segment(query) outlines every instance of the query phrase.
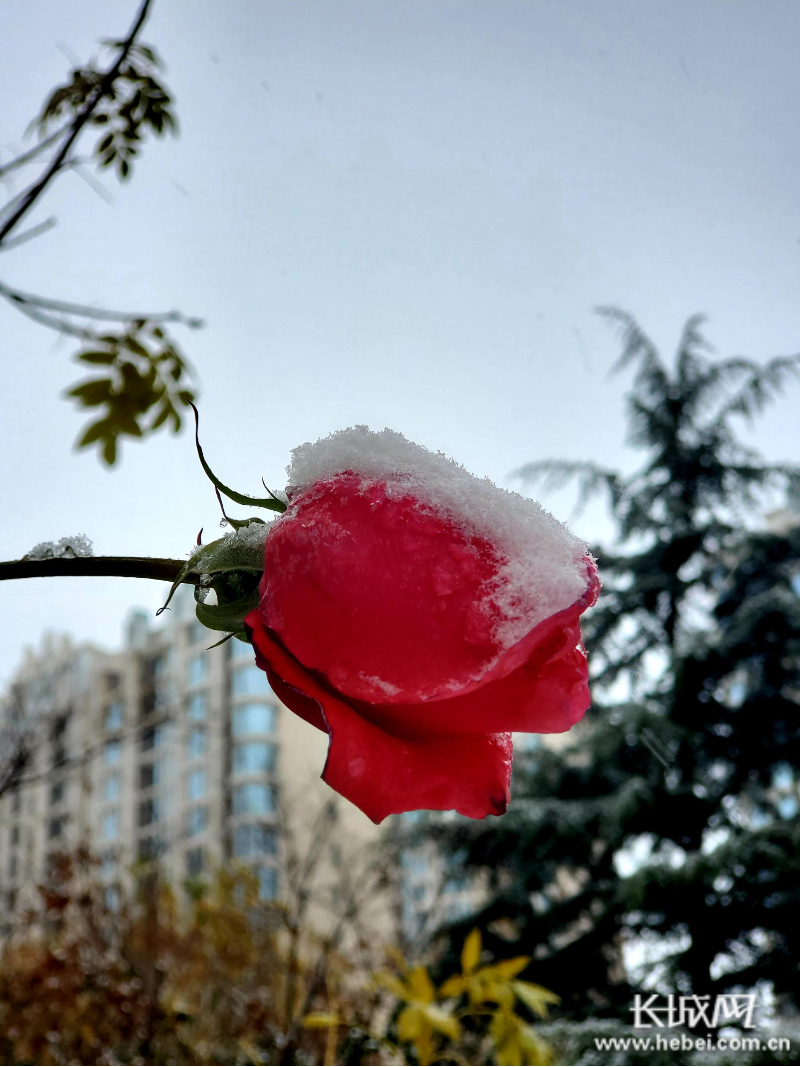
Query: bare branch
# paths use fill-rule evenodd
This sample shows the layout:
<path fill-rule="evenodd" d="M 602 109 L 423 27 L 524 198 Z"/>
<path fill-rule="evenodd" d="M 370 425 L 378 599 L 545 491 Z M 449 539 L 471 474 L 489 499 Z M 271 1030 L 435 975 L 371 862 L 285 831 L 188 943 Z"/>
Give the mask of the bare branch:
<path fill-rule="evenodd" d="M 0 562 L 0 581 L 26 578 L 64 576 L 108 576 L 142 578 L 170 582 L 174 582 L 185 565 L 185 560 L 152 557 L 80 556 L 37 560 L 24 559 Z M 189 577 L 186 584 L 197 584 L 197 579 Z"/>
<path fill-rule="evenodd" d="M 16 169 L 24 166 L 28 164 L 49 147 L 69 129 L 69 123 L 54 131 L 32 148 L 16 157 L 0 167 L 0 179 L 3 179 L 7 174 Z"/>
<path fill-rule="evenodd" d="M 30 240 L 52 229 L 57 223 L 56 217 L 52 216 L 43 222 L 33 227 L 14 238 L 7 240 L 4 245 L 0 247 L 0 252 L 6 252 L 16 248 Z"/>
<path fill-rule="evenodd" d="M 100 308 L 43 297 L 13 289 L 0 282 L 0 295 L 23 310 L 26 306 L 64 314 L 104 321 L 166 323 L 181 323 L 193 329 L 201 328 L 203 324 L 202 320 L 184 315 L 176 310 L 155 313 L 120 311 Z"/>

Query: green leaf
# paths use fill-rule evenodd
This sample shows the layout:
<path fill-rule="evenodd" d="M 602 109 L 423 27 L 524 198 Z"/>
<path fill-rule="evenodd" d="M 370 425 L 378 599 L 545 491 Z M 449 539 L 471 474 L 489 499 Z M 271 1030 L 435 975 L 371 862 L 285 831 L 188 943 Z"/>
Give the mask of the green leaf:
<path fill-rule="evenodd" d="M 102 456 L 107 465 L 113 466 L 116 461 L 116 438 L 110 437 L 105 440 L 102 452 Z"/>
<path fill-rule="evenodd" d="M 93 379 L 76 385 L 67 395 L 74 397 L 85 407 L 96 406 L 106 401 L 112 395 L 112 383 L 110 379 Z"/>
<path fill-rule="evenodd" d="M 108 418 L 103 418 L 89 425 L 84 432 L 75 446 L 80 449 L 86 447 L 107 436 L 112 432 L 111 423 Z"/>
<path fill-rule="evenodd" d="M 164 402 L 154 420 L 150 425 L 149 430 L 152 431 L 157 429 L 165 423 L 170 414 L 173 409 L 171 402 L 167 400 Z"/>
<path fill-rule="evenodd" d="M 124 347 L 138 355 L 146 359 L 150 359 L 150 354 L 145 347 L 132 336 L 126 336 L 123 341 Z"/>
<path fill-rule="evenodd" d="M 100 351 L 86 351 L 78 354 L 77 359 L 90 364 L 107 365 L 112 365 L 117 357 L 116 352 Z"/>

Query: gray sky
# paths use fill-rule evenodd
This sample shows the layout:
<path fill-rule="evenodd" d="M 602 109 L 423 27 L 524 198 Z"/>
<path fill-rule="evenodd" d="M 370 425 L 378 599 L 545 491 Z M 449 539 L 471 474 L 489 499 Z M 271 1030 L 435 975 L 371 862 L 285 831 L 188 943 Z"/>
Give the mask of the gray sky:
<path fill-rule="evenodd" d="M 721 355 L 745 354 L 759 359 L 800 350 L 800 143 L 798 131 L 800 5 L 794 2 L 559 0 L 315 0 L 157 0 L 143 38 L 163 55 L 181 126 L 181 139 L 149 143 L 129 185 L 104 177 L 111 205 L 74 174 L 63 177 L 36 216 L 58 215 L 59 228 L 1 259 L 5 281 L 49 296 L 148 311 L 176 307 L 207 320 L 207 327 L 182 339 L 201 376 L 203 436 L 208 458 L 223 480 L 246 492 L 282 484 L 291 447 L 355 423 L 392 427 L 511 488 L 510 472 L 527 460 L 561 455 L 630 468 L 636 457 L 622 446 L 622 397 L 628 378 L 606 380 L 618 344 L 591 307 L 610 302 L 632 311 L 665 352 L 672 352 L 684 318 L 698 309 L 710 315 L 707 333 Z M 59 395 L 80 373 L 69 359 L 72 347 L 3 305 L 0 309 L 2 507 L 0 558 L 17 558 L 39 541 L 84 532 L 100 554 L 186 555 L 200 526 L 213 535 L 220 515 L 186 434 L 125 446 L 122 465 L 108 473 L 91 454 L 70 451 L 82 419 Z M 70 69 L 64 53 L 87 59 L 99 38 L 124 34 L 135 10 L 135 0 L 6 0 L 0 11 L 0 152 L 8 159 L 43 99 Z M 0 682 L 9 676 L 24 647 L 52 628 L 114 645 L 130 605 L 158 606 L 163 587 L 129 580 L 47 579 L 0 585 Z M 770 412 L 749 438 L 770 458 L 800 460 L 796 390 Z M 572 526 L 589 541 L 608 532 L 596 508 Z M 561 494 L 543 501 L 565 519 L 571 502 Z"/>

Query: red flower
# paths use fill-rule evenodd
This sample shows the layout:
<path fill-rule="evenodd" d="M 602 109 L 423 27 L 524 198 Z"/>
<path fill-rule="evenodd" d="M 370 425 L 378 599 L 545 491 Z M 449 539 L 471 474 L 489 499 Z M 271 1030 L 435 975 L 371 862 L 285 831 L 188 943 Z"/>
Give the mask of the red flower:
<path fill-rule="evenodd" d="M 331 737 L 323 779 L 378 823 L 388 814 L 420 809 L 453 809 L 474 818 L 503 813 L 508 805 L 512 753 L 511 732 L 564 732 L 580 719 L 589 703 L 585 654 L 580 641 L 579 615 L 595 601 L 599 588 L 595 567 L 582 545 L 536 503 L 506 492 L 388 431 L 376 435 L 358 427 L 295 451 L 289 509 L 269 526 L 259 607 L 245 618 L 259 666 L 267 672 L 273 690 L 287 707 Z"/>

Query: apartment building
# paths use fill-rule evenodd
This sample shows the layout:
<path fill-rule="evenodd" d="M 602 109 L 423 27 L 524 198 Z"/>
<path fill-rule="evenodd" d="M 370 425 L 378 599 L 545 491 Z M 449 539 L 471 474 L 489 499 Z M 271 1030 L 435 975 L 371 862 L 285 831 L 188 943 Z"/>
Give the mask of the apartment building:
<path fill-rule="evenodd" d="M 210 648 L 217 637 L 195 620 L 191 590 L 179 589 L 163 626 L 141 611 L 132 612 L 126 625 L 124 647 L 116 653 L 50 636 L 37 653 L 29 653 L 0 708 L 0 720 L 33 730 L 32 756 L 17 787 L 0 796 L 0 918 L 31 901 L 57 854 L 86 843 L 100 860 L 98 875 L 111 905 L 141 865 L 157 861 L 163 874 L 176 885 L 209 875 L 219 867 L 242 863 L 254 872 L 263 899 L 274 899 L 292 891 L 289 857 L 314 848 L 317 883 L 327 880 L 334 911 L 342 879 L 366 878 L 380 852 L 379 830 L 355 808 L 340 799 L 320 779 L 328 738 L 280 705 L 247 645 L 236 640 Z M 392 903 L 386 898 L 374 910 L 386 935 L 390 937 Z M 325 923 L 322 904 L 314 918 Z"/>

